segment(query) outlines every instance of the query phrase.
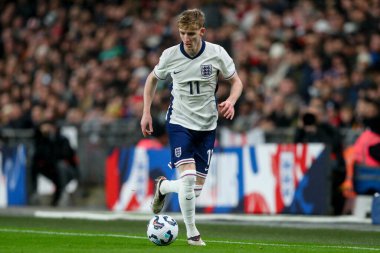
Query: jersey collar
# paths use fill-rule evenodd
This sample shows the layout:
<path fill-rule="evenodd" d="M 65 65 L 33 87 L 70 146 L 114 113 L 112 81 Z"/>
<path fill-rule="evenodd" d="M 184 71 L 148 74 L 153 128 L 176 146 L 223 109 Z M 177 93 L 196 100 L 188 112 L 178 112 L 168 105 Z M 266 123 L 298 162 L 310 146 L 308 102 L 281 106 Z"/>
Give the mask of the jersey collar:
<path fill-rule="evenodd" d="M 204 52 L 206 44 L 204 40 L 202 40 L 202 45 L 200 51 L 199 50 L 198 54 L 193 57 L 192 57 L 188 54 L 186 52 L 184 48 L 184 45 L 182 41 L 180 44 L 180 49 L 183 55 L 188 58 L 190 59 L 194 59 L 198 57 Z"/>

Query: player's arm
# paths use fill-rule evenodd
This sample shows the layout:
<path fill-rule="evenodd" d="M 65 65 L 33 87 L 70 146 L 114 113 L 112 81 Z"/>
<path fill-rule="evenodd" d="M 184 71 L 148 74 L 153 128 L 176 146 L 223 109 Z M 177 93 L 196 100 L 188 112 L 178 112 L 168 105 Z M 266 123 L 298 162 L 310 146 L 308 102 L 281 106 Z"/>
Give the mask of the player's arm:
<path fill-rule="evenodd" d="M 143 95 L 144 100 L 143 113 L 140 125 L 141 125 L 141 130 L 144 136 L 145 137 L 152 134 L 153 132 L 153 127 L 151 113 L 151 107 L 153 99 L 155 94 L 157 83 L 157 79 L 153 73 L 152 71 L 148 76 L 145 83 L 144 90 L 144 97 Z"/>
<path fill-rule="evenodd" d="M 219 104 L 219 108 L 222 115 L 227 119 L 228 119 L 232 120 L 235 114 L 235 111 L 234 106 L 242 93 L 243 87 L 241 80 L 237 73 L 236 72 L 232 78 L 228 80 L 231 84 L 231 88 L 229 97 L 226 100 Z"/>

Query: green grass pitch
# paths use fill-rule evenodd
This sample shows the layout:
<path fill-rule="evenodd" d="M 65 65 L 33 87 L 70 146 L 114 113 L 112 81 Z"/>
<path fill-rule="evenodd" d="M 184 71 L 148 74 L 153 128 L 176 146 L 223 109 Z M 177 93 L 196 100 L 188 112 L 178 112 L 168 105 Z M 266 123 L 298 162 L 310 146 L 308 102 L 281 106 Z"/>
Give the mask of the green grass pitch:
<path fill-rule="evenodd" d="M 124 252 L 134 252 L 138 253 L 151 252 L 179 253 L 186 252 L 206 252 L 215 253 L 226 252 L 247 253 L 258 252 L 262 253 L 273 252 L 287 252 L 291 253 L 304 252 L 324 252 L 328 253 L 341 252 L 380 252 L 380 232 L 358 231 L 338 229 L 293 228 L 283 227 L 259 226 L 249 223 L 242 223 L 241 225 L 221 223 L 202 223 L 198 226 L 207 245 L 206 247 L 192 247 L 187 245 L 185 235 L 183 222 L 179 224 L 179 236 L 175 242 L 168 246 L 156 246 L 146 238 L 146 226 L 148 221 L 132 221 L 124 220 L 102 221 L 71 219 L 53 219 L 9 216 L 0 216 L 0 253 L 44 253 L 99 252 L 113 253 Z"/>

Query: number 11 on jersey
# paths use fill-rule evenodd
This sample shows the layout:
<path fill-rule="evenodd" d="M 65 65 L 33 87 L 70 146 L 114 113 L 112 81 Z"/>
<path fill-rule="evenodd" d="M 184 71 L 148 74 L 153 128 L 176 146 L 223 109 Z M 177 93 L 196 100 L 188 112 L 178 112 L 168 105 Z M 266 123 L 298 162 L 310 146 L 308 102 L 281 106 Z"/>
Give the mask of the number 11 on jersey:
<path fill-rule="evenodd" d="M 193 81 L 195 82 L 189 81 L 188 84 L 190 88 L 190 94 L 192 95 L 194 94 L 193 85 L 194 83 L 196 87 L 196 94 L 200 94 L 200 88 L 199 81 Z"/>

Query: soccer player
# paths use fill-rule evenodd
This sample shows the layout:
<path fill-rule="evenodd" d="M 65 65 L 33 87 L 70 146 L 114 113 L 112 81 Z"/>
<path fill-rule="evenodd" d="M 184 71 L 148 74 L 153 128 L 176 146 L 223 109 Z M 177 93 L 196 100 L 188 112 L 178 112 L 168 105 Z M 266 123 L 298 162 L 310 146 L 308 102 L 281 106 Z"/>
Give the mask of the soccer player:
<path fill-rule="evenodd" d="M 204 26 L 205 16 L 203 12 L 197 9 L 182 11 L 177 21 L 180 36 L 182 43 L 164 50 L 157 65 L 147 78 L 144 90 L 144 107 L 141 122 L 141 129 L 144 136 L 152 135 L 153 130 L 152 119 L 150 110 L 156 87 L 157 79 L 165 80 L 167 75 L 171 75 L 173 81 L 171 89 L 172 101 L 167 111 L 166 122 L 171 152 L 171 162 L 172 168 L 177 168 L 180 176 L 178 180 L 168 180 L 162 176 L 156 179 L 155 193 L 151 205 L 153 213 L 159 213 L 163 207 L 166 194 L 177 191 L 180 206 L 187 232 L 188 244 L 198 246 L 206 246 L 195 224 L 195 200 L 200 194 L 207 175 L 214 146 L 218 115 L 218 109 L 226 119 L 233 119 L 235 112 L 234 105 L 242 93 L 243 85 L 236 71 L 233 60 L 221 46 L 201 40 L 206 30 Z M 230 96 L 218 105 L 215 96 L 219 73 L 231 83 Z"/>

